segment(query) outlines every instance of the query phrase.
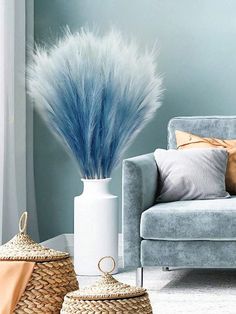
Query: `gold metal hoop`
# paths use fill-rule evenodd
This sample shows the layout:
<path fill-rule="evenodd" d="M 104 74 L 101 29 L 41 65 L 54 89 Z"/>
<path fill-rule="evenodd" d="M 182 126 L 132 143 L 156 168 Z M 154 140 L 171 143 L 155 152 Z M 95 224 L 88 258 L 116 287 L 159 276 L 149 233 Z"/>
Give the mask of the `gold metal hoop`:
<path fill-rule="evenodd" d="M 27 224 L 28 218 L 28 214 L 25 210 L 21 216 L 19 222 L 19 230 L 21 234 L 26 234 Z"/>
<path fill-rule="evenodd" d="M 104 274 L 110 274 L 115 270 L 116 264 L 115 259 L 111 256 L 105 256 L 99 260 L 98 265 L 98 269 Z M 103 271 L 101 268 L 101 262 L 105 259 L 111 259 L 113 263 L 112 268 L 110 271 Z"/>

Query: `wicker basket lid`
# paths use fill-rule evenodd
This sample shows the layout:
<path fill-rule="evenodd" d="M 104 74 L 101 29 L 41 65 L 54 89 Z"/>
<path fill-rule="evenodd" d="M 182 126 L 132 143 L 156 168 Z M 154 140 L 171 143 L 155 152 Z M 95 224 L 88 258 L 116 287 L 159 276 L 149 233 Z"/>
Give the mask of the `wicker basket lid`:
<path fill-rule="evenodd" d="M 146 289 L 138 287 L 134 287 L 120 282 L 115 279 L 111 274 L 115 267 L 115 260 L 111 257 L 103 257 L 99 262 L 98 266 L 103 275 L 96 283 L 91 286 L 87 287 L 71 292 L 66 295 L 66 298 L 77 300 L 100 300 L 123 299 L 141 296 L 146 293 Z M 114 267 L 110 272 L 106 272 L 102 271 L 100 265 L 101 261 L 106 258 L 112 258 Z"/>
<path fill-rule="evenodd" d="M 40 262 L 58 260 L 69 257 L 68 253 L 57 251 L 47 248 L 35 242 L 26 234 L 27 218 L 27 212 L 24 212 L 20 218 L 19 227 L 19 233 L 8 242 L 1 246 L 0 247 L 0 260 L 20 260 Z"/>

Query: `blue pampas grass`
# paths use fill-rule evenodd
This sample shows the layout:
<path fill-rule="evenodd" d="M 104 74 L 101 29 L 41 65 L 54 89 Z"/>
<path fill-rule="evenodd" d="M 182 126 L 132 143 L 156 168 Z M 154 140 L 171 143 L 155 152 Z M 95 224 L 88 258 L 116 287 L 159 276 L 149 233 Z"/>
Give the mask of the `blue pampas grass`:
<path fill-rule="evenodd" d="M 47 122 L 50 128 L 60 137 L 70 150 L 77 161 L 82 177 L 89 179 L 110 177 L 112 171 L 119 163 L 124 152 L 136 136 L 153 116 L 160 104 L 160 97 L 162 93 L 161 78 L 156 74 L 155 57 L 154 51 L 140 54 L 137 47 L 134 43 L 124 41 L 118 32 L 112 31 L 103 36 L 99 36 L 91 32 L 83 30 L 73 35 L 68 31 L 64 38 L 48 51 L 42 48 L 37 48 L 28 71 L 29 92 L 35 100 L 36 105 L 43 117 Z"/>

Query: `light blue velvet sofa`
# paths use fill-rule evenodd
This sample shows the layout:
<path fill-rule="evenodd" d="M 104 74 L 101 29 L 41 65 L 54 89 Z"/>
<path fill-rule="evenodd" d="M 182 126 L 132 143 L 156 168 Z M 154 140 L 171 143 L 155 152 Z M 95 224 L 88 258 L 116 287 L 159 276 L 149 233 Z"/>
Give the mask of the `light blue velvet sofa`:
<path fill-rule="evenodd" d="M 160 266 L 166 268 L 171 267 L 204 268 L 236 268 L 236 196 L 226 199 L 180 201 L 156 204 L 156 199 L 158 187 L 158 173 L 153 154 L 147 154 L 123 160 L 123 235 L 124 263 L 125 267 L 137 267 L 137 284 L 142 285 L 143 267 L 148 266 Z M 175 133 L 176 129 L 207 137 L 216 137 L 224 139 L 236 139 L 236 116 L 208 116 L 206 117 L 179 117 L 171 119 L 168 125 L 168 148 L 176 148 Z"/>

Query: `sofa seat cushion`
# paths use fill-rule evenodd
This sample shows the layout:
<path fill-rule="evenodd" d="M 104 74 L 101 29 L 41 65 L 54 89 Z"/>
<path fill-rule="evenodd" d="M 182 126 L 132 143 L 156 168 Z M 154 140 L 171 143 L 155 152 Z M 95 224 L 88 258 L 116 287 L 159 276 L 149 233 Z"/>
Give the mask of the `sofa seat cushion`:
<path fill-rule="evenodd" d="M 143 212 L 141 219 L 141 227 L 140 234 L 143 239 L 158 240 L 212 240 L 217 241 L 236 240 L 236 195 L 231 198 L 227 199 L 201 200 L 179 201 L 178 202 L 160 203 L 155 205 Z"/>

